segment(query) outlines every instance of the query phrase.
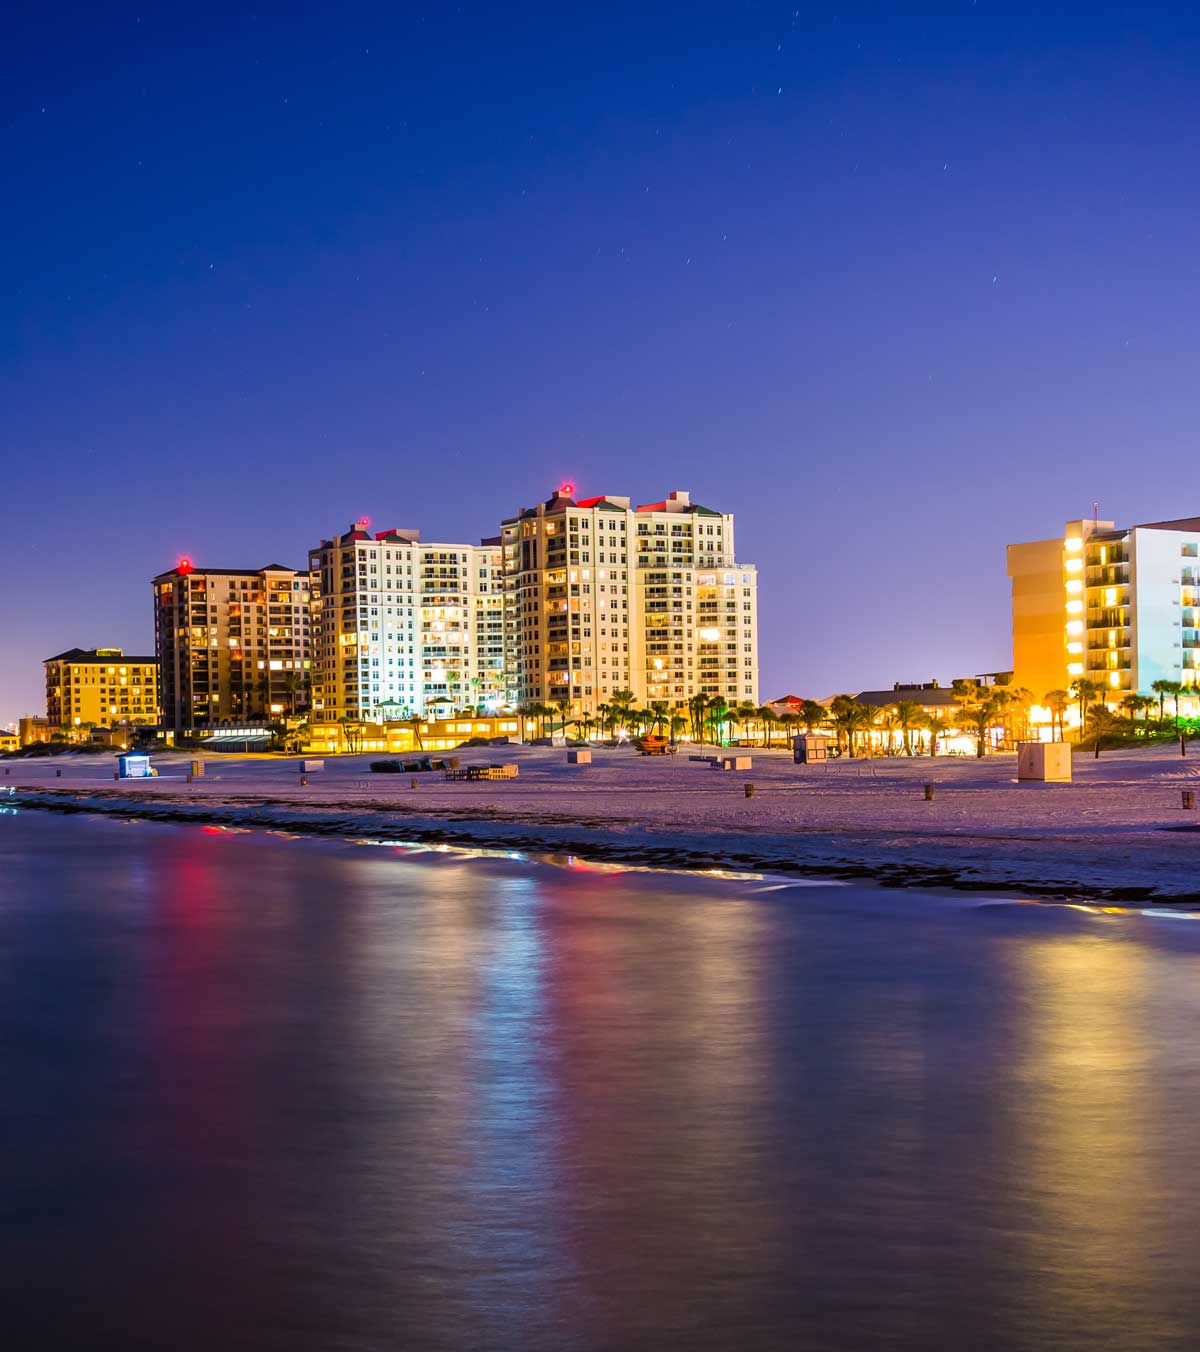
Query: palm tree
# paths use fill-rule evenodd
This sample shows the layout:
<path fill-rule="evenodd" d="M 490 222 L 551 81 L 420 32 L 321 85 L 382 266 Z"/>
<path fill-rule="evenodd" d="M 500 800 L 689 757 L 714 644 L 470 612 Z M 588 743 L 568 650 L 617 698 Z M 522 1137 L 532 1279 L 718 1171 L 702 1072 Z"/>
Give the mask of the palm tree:
<path fill-rule="evenodd" d="M 798 716 L 805 726 L 808 733 L 813 735 L 829 718 L 829 708 L 814 700 L 806 699 L 802 703 L 798 712 Z"/>
<path fill-rule="evenodd" d="M 610 705 L 606 703 L 601 703 L 597 705 L 596 711 L 598 722 L 598 731 L 602 739 L 606 736 L 607 732 L 611 725 L 612 710 Z"/>
<path fill-rule="evenodd" d="M 977 748 L 976 752 L 977 758 L 983 758 L 986 753 L 987 731 L 996 723 L 1000 710 L 993 700 L 985 700 L 963 709 L 963 721 L 976 737 Z"/>
<path fill-rule="evenodd" d="M 1083 738 L 1086 723 L 1087 701 L 1104 695 L 1104 687 L 1099 683 L 1087 677 L 1078 677 L 1071 683 L 1070 690 L 1078 702 L 1080 718 L 1080 738 Z"/>
<path fill-rule="evenodd" d="M 708 702 L 708 719 L 712 732 L 712 738 L 714 746 L 719 742 L 721 723 L 728 721 L 728 705 L 723 696 L 715 695 Z"/>
<path fill-rule="evenodd" d="M 703 744 L 705 723 L 704 718 L 708 703 L 708 697 L 700 692 L 689 698 L 687 706 L 691 724 L 691 734 L 693 739 Z"/>
<path fill-rule="evenodd" d="M 1169 679 L 1159 679 L 1152 682 L 1151 689 L 1158 695 L 1159 713 L 1160 724 L 1165 718 L 1165 712 L 1164 708 L 1165 698 L 1168 694 L 1175 694 L 1179 684 Z"/>
<path fill-rule="evenodd" d="M 1046 693 L 1043 697 L 1043 704 L 1051 714 L 1052 722 L 1052 736 L 1057 726 L 1058 740 L 1063 740 L 1064 734 L 1064 719 L 1066 710 L 1071 701 L 1069 692 L 1062 689 L 1056 689 Z"/>
<path fill-rule="evenodd" d="M 881 739 L 881 744 L 886 755 L 891 756 L 896 755 L 895 736 L 900 729 L 900 725 L 895 706 L 887 706 L 880 709 L 873 720 L 874 724 L 883 735 Z"/>
<path fill-rule="evenodd" d="M 844 734 L 848 757 L 853 758 L 855 750 L 855 734 L 870 725 L 872 720 L 872 711 L 849 695 L 838 695 L 830 704 L 831 721 L 838 733 L 839 747 Z"/>
<path fill-rule="evenodd" d="M 1010 741 L 1028 740 L 1030 730 L 1029 717 L 1031 708 L 1035 702 L 1032 692 L 1024 687 L 1009 687 L 1007 692 L 1009 707 L 1013 714 L 1019 715 L 1020 721 L 1019 729 L 1010 729 Z"/>
<path fill-rule="evenodd" d="M 658 700 L 649 703 L 648 708 L 653 720 L 652 725 L 653 730 L 660 735 L 663 731 L 670 713 L 670 706 L 666 701 Z"/>
<path fill-rule="evenodd" d="M 756 718 L 762 725 L 762 712 L 759 707 L 748 701 L 742 701 L 736 708 L 737 721 L 748 729 Z"/>
<path fill-rule="evenodd" d="M 943 715 L 928 715 L 926 721 L 925 726 L 929 734 L 930 739 L 929 746 L 931 756 L 937 756 L 938 737 L 951 729 L 951 723 Z"/>
<path fill-rule="evenodd" d="M 416 749 L 423 750 L 423 744 L 421 734 L 421 726 L 423 719 L 416 714 L 405 720 L 413 735 Z"/>
<path fill-rule="evenodd" d="M 355 715 L 348 712 L 341 716 L 340 722 L 343 726 L 347 748 L 351 754 L 356 754 L 361 750 L 362 736 L 362 726 Z"/>
<path fill-rule="evenodd" d="M 626 725 L 631 721 L 630 717 L 635 700 L 633 691 L 628 689 L 614 690 L 610 698 L 610 711 L 612 723 L 614 730 L 618 724 Z"/>
<path fill-rule="evenodd" d="M 764 748 L 769 748 L 771 744 L 771 734 L 774 727 L 781 721 L 777 716 L 774 709 L 769 705 L 763 705 L 756 708 L 752 705 L 747 704 L 742 706 L 743 711 L 750 710 L 748 717 L 757 717 L 762 732 Z"/>
<path fill-rule="evenodd" d="M 1185 688 L 1181 682 L 1171 680 L 1169 692 L 1173 698 L 1174 714 L 1174 721 L 1177 731 L 1180 724 L 1180 718 L 1179 697 L 1184 692 Z"/>
<path fill-rule="evenodd" d="M 1131 723 L 1139 722 L 1138 715 L 1142 716 L 1141 721 L 1145 723 L 1145 717 L 1156 704 L 1156 700 L 1151 695 L 1133 694 L 1127 698 L 1124 704 L 1124 711 Z"/>
<path fill-rule="evenodd" d="M 903 738 L 904 753 L 911 758 L 913 754 L 911 736 L 913 729 L 925 726 L 928 720 L 922 707 L 917 702 L 904 700 L 898 702 L 895 708 L 895 717 Z"/>
<path fill-rule="evenodd" d="M 551 738 L 554 734 L 554 727 L 553 712 L 557 711 L 561 720 L 563 736 L 565 736 L 568 719 L 571 713 L 572 702 L 569 696 L 561 696 L 554 701 L 554 705 L 551 711 Z"/>
<path fill-rule="evenodd" d="M 1094 758 L 1099 758 L 1103 738 L 1113 730 L 1116 720 L 1112 712 L 1105 703 L 1101 702 L 1092 706 L 1088 711 L 1094 738 Z"/>

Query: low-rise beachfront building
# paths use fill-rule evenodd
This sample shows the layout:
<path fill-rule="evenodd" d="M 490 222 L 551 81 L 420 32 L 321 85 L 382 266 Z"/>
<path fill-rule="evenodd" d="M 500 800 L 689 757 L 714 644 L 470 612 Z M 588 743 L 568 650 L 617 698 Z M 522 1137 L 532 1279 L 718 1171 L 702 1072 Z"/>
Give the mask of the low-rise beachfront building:
<path fill-rule="evenodd" d="M 895 713 L 901 705 L 917 708 L 920 720 L 908 731 L 909 744 L 916 750 L 928 751 L 934 737 L 927 720 L 936 720 L 940 727 L 937 737 L 937 754 L 974 755 L 976 751 L 976 735 L 966 729 L 962 719 L 962 702 L 952 687 L 942 686 L 934 682 L 915 684 L 896 683 L 891 689 L 862 691 L 853 697 L 856 702 L 872 710 Z M 904 730 L 898 726 L 889 728 L 880 726 L 867 731 L 866 736 L 877 749 L 900 748 L 904 743 Z M 994 749 L 1002 739 L 1002 728 L 989 729 L 989 745 Z"/>
<path fill-rule="evenodd" d="M 453 750 L 474 739 L 507 739 L 513 742 L 529 741 L 538 736 L 541 729 L 538 719 L 510 712 L 482 715 L 454 715 L 441 719 L 323 719 L 316 717 L 308 721 L 303 734 L 305 750 L 314 754 L 373 752 L 398 753 Z"/>
<path fill-rule="evenodd" d="M 0 753 L 8 752 L 17 750 L 21 745 L 19 733 L 17 731 L 5 728 L 0 728 Z"/>
<path fill-rule="evenodd" d="M 189 735 L 218 728 L 221 724 L 276 724 L 306 707 L 309 698 L 310 636 L 308 576 L 305 572 L 276 564 L 252 570 L 196 567 L 187 559 L 153 579 L 156 650 L 161 682 L 162 725 L 171 735 Z"/>
<path fill-rule="evenodd" d="M 1200 556 L 1200 516 L 1118 527 L 1112 521 L 1080 519 L 1066 522 L 1060 537 L 1008 546 L 1008 572 L 1012 585 L 1012 624 L 1015 683 L 1030 689 L 1041 702 L 1050 691 L 1067 691 L 1081 677 L 1102 686 L 1108 698 L 1118 702 L 1132 694 L 1152 694 L 1156 682 L 1179 683 L 1189 691 L 1180 701 L 1180 712 L 1194 717 L 1200 708 Z M 1035 723 L 1049 726 L 1053 713 L 1042 704 L 1035 711 Z M 1078 710 L 1074 701 L 1065 714 L 1067 727 L 1078 726 Z"/>
<path fill-rule="evenodd" d="M 52 734 L 56 730 L 73 737 L 99 727 L 157 725 L 159 718 L 159 683 L 157 657 L 127 655 L 118 647 L 88 649 L 72 648 L 45 660 L 46 723 Z"/>

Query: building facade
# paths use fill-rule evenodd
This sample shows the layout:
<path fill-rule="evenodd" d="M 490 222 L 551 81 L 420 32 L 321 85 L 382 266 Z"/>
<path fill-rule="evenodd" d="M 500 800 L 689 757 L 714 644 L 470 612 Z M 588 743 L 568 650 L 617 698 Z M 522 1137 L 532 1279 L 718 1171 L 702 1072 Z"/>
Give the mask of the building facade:
<path fill-rule="evenodd" d="M 623 690 L 639 701 L 683 704 L 699 693 L 731 703 L 758 702 L 757 569 L 736 561 L 733 517 L 690 502 L 689 494 L 676 491 L 660 502 L 634 507 L 628 497 L 612 495 L 575 499 L 572 485 L 565 485 L 545 501 L 502 523 L 505 616 L 506 696 L 511 703 L 569 704 L 574 712 L 593 712 Z"/>
<path fill-rule="evenodd" d="M 308 705 L 311 655 L 310 599 L 307 573 L 277 565 L 251 570 L 196 568 L 185 559 L 177 567 L 153 579 L 156 648 L 161 682 L 162 723 L 166 729 L 182 734 L 235 722 L 277 722 Z"/>
<path fill-rule="evenodd" d="M 362 519 L 343 534 L 322 541 L 309 555 L 313 629 L 313 715 L 326 723 L 348 717 L 373 722 L 420 716 L 442 709 L 498 705 L 504 697 L 504 620 L 500 540 L 485 540 L 476 545 L 421 543 L 419 530 L 393 529 L 371 533 Z"/>
<path fill-rule="evenodd" d="M 1015 683 L 1031 690 L 1039 699 L 1049 690 L 1066 689 L 1081 676 L 1103 684 L 1114 696 L 1151 692 L 1154 681 L 1174 681 L 1190 687 L 1200 685 L 1200 518 L 1184 518 L 1117 528 L 1112 521 L 1076 520 L 1067 522 L 1061 538 L 1008 546 L 1008 571 L 1011 578 Z"/>
<path fill-rule="evenodd" d="M 159 720 L 159 687 L 157 658 L 150 656 L 126 656 L 121 648 L 101 648 L 86 650 L 74 648 L 45 660 L 46 720 L 49 728 L 68 730 L 85 726 L 156 725 Z"/>

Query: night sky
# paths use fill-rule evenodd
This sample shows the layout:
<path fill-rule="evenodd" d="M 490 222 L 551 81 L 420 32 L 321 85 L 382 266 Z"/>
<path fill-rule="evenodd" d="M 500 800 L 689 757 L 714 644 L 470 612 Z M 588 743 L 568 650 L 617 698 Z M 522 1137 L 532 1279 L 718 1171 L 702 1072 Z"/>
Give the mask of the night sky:
<path fill-rule="evenodd" d="M 797 6 L 793 5 L 330 7 L 300 5 L 229 14 L 224 7 L 9 9 L 0 62 L 0 722 L 43 709 L 41 659 L 71 645 L 153 650 L 149 579 L 186 553 L 205 566 L 301 565 L 309 546 L 364 513 L 380 526 L 419 526 L 427 539 L 476 539 L 568 477 L 584 492 L 655 500 L 676 487 L 737 516 L 738 553 L 761 568 L 762 696 L 812 695 L 1003 668 L 1010 663 L 1005 542 L 1047 535 L 1092 507 L 1125 523 L 1200 512 L 1182 486 L 1195 480 L 1200 183 L 1200 18 L 1192 5 L 971 3 Z"/>

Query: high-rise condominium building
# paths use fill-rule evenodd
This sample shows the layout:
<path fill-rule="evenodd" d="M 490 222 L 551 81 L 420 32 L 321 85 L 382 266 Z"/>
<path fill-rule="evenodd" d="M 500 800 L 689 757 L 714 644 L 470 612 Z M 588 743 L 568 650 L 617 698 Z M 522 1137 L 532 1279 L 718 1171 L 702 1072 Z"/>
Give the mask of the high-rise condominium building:
<path fill-rule="evenodd" d="M 1067 522 L 1062 537 L 1008 546 L 1008 572 L 1012 582 L 1014 681 L 1040 698 L 1050 690 L 1065 689 L 1080 676 L 1104 683 L 1112 692 L 1149 693 L 1155 681 L 1168 680 L 1196 686 L 1200 670 L 1200 517 L 1155 522 L 1117 529 L 1112 521 L 1076 520 Z"/>
<path fill-rule="evenodd" d="M 313 601 L 313 714 L 324 721 L 346 717 L 377 721 L 420 715 L 445 709 L 499 703 L 504 694 L 503 603 L 499 540 L 486 540 L 477 545 L 421 543 L 418 530 L 386 530 L 371 534 L 364 519 L 310 551 L 309 562 Z"/>
<path fill-rule="evenodd" d="M 121 648 L 100 648 L 89 650 L 74 648 L 45 660 L 46 718 L 50 728 L 68 728 L 89 724 L 98 726 L 135 725 L 157 725 L 159 718 L 157 658 L 149 656 L 126 656 Z"/>
<path fill-rule="evenodd" d="M 576 499 L 569 484 L 536 507 L 525 509 L 502 524 L 507 696 L 512 703 L 568 701 L 578 711 L 593 711 L 624 689 L 640 701 L 681 704 L 698 694 L 721 697 L 731 704 L 758 700 L 756 568 L 736 561 L 733 517 L 692 503 L 687 492 L 674 492 L 662 501 L 633 508 L 630 498 L 614 495 Z"/>
<path fill-rule="evenodd" d="M 309 586 L 307 573 L 275 564 L 254 570 L 198 569 L 185 559 L 177 567 L 154 578 L 155 634 L 161 681 L 163 725 L 179 733 L 231 722 L 270 722 L 306 707 L 309 696 L 310 645 Z"/>

